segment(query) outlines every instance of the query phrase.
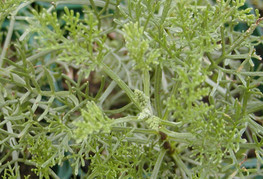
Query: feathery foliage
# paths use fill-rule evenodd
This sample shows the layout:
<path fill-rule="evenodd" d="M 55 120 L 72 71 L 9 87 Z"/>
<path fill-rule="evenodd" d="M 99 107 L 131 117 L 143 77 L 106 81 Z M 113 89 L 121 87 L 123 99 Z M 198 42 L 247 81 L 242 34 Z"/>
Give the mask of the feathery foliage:
<path fill-rule="evenodd" d="M 81 8 L 77 11 L 66 6 L 64 1 L 54 1 L 45 0 L 46 6 L 42 7 L 35 1 L 0 1 L 0 7 L 5 7 L 5 11 L 0 10 L 0 22 L 10 16 L 10 24 L 6 32 L 2 31 L 0 65 L 0 172 L 2 178 L 13 178 L 28 177 L 33 174 L 43 178 L 60 178 L 56 168 L 61 168 L 69 161 L 74 176 L 78 175 L 84 178 L 118 178 L 192 178 L 251 178 L 258 175 L 262 176 L 263 151 L 262 146 L 263 139 L 262 112 L 263 107 L 262 94 L 258 87 L 262 84 L 263 71 L 255 47 L 262 43 L 262 37 L 254 36 L 253 32 L 262 25 L 258 10 L 255 14 L 250 14 L 251 8 L 243 9 L 245 0 L 222 0 L 212 1 L 180 0 L 176 1 L 168 0 L 91 0 L 67 1 L 68 4 L 80 4 Z M 248 25 L 245 31 L 236 31 L 235 27 L 241 23 Z M 21 166 L 32 167 L 32 173 L 28 175 L 24 174 Z M 249 167 L 248 163 L 252 158 L 256 161 L 253 167 Z M 21 24 L 19 32 L 14 26 Z"/>

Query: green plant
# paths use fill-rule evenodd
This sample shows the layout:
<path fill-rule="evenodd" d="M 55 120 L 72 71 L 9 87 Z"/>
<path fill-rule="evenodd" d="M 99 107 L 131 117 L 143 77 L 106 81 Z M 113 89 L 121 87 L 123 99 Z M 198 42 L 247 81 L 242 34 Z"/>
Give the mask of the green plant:
<path fill-rule="evenodd" d="M 263 132 L 261 111 L 263 107 L 262 94 L 258 88 L 261 83 L 263 74 L 261 64 L 256 61 L 261 59 L 254 48 L 262 42 L 262 38 L 253 35 L 254 30 L 260 26 L 262 21 L 257 10 L 255 15 L 249 13 L 251 9 L 241 9 L 245 0 L 226 0 L 208 1 L 180 0 L 176 1 L 168 0 L 112 0 L 66 1 L 70 4 L 83 4 L 81 13 L 69 9 L 64 5 L 65 1 L 48 1 L 48 8 L 32 8 L 34 1 L 25 1 L 14 0 L 12 8 L 4 1 L 0 2 L 8 8 L 7 14 L 0 11 L 0 20 L 4 20 L 10 11 L 10 25 L 6 34 L 3 30 L 2 39 L 4 46 L 1 51 L 0 67 L 0 172 L 3 177 L 22 177 L 24 172 L 17 170 L 20 165 L 33 166 L 32 171 L 41 178 L 60 178 L 54 168 L 69 162 L 73 170 L 73 176 L 79 175 L 85 178 L 157 178 L 251 178 L 257 175 L 262 175 L 262 138 Z M 247 156 L 250 152 L 257 162 L 253 168 L 246 167 Z M 247 30 L 240 32 L 233 30 L 239 23 L 244 23 L 248 26 Z M 16 22 L 24 23 L 19 32 L 13 30 Z M 63 11 L 55 10 L 60 6 L 65 6 Z"/>

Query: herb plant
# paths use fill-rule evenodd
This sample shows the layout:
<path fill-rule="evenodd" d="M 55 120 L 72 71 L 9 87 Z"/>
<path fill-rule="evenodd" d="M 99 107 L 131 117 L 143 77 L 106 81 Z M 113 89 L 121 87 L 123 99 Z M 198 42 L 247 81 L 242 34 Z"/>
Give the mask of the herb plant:
<path fill-rule="evenodd" d="M 253 34 L 261 25 L 262 20 L 257 9 L 253 15 L 250 8 L 243 8 L 245 0 L 219 0 L 215 1 L 179 0 L 116 0 L 40 1 L 9 0 L 0 2 L 0 23 L 9 21 L 6 32 L 4 27 L 1 32 L 0 81 L 0 170 L 2 178 L 29 178 L 34 174 L 41 178 L 60 178 L 56 168 L 61 168 L 68 162 L 72 169 L 72 175 L 84 178 L 147 178 L 250 178 L 263 175 L 261 167 L 263 162 L 262 94 L 259 88 L 263 79 L 261 58 L 257 53 L 255 47 L 262 43 L 262 38 Z M 235 28 L 241 24 L 246 25 L 247 29 L 238 32 Z M 83 5 L 75 12 L 68 4 Z M 22 172 L 25 167 L 33 170 L 28 175 Z M 252 160 L 256 161 L 252 167 L 247 164 Z"/>

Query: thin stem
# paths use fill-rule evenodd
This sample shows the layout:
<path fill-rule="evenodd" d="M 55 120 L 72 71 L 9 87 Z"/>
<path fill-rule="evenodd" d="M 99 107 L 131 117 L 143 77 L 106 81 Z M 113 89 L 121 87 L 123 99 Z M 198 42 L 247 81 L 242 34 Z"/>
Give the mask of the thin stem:
<path fill-rule="evenodd" d="M 106 10 L 108 7 L 110 0 L 107 0 L 105 5 L 101 11 L 99 12 L 99 16 L 103 15 L 103 14 Z"/>
<path fill-rule="evenodd" d="M 246 111 L 249 98 L 250 98 L 250 94 L 249 85 L 248 86 L 244 91 L 243 93 L 242 106 L 242 116 L 245 116 Z"/>
<path fill-rule="evenodd" d="M 190 141 L 195 141 L 196 139 L 194 135 L 190 133 L 180 133 L 171 131 L 163 127 L 164 128 L 161 128 L 158 130 L 166 134 L 169 138 L 169 139 L 180 142 L 184 143 L 188 143 Z"/>
<path fill-rule="evenodd" d="M 151 176 L 151 179 L 156 179 L 158 177 L 158 173 L 162 162 L 165 155 L 166 151 L 165 149 L 162 149 L 161 152 L 160 152 L 155 165 Z"/>
<path fill-rule="evenodd" d="M 120 118 L 114 120 L 112 124 L 116 124 L 129 122 L 134 121 L 138 121 L 138 117 L 134 116 L 130 116 L 126 117 Z"/>
<path fill-rule="evenodd" d="M 150 134 L 156 134 L 156 135 L 158 134 L 156 130 L 150 129 L 137 128 L 127 127 L 112 127 L 111 129 L 114 131 L 133 131 L 135 133 Z"/>
<path fill-rule="evenodd" d="M 143 80 L 144 84 L 144 92 L 146 96 L 150 97 L 150 75 L 148 70 L 144 70 L 144 82 Z"/>
<path fill-rule="evenodd" d="M 169 121 L 165 119 L 163 120 L 162 121 L 161 119 L 160 124 L 173 127 L 177 127 L 181 125 L 182 125 L 182 124 L 181 120 L 180 122 L 175 122 Z"/>
<path fill-rule="evenodd" d="M 162 74 L 162 70 L 160 66 L 161 65 L 158 65 L 156 66 L 155 75 L 154 92 L 154 96 L 155 100 L 154 99 L 155 107 L 155 108 L 157 112 L 157 116 L 161 118 L 162 118 L 162 109 L 161 111 L 162 107 L 161 100 L 160 92 L 161 88 L 160 89 L 161 83 Z"/>
<path fill-rule="evenodd" d="M 98 100 L 100 105 L 101 106 L 108 96 L 109 96 L 116 86 L 116 82 L 114 81 L 113 81 L 109 84 L 111 85 L 108 85 L 106 90 L 104 92 L 100 97 Z"/>
<path fill-rule="evenodd" d="M 10 43 L 13 32 L 15 20 L 14 16 L 11 16 L 10 25 L 8 31 L 7 36 L 5 40 L 4 46 L 0 57 L 0 67 L 2 67 L 4 58 L 5 58 L 6 53 L 8 49 L 8 47 Z"/>
<path fill-rule="evenodd" d="M 49 172 L 52 177 L 52 178 L 56 179 L 60 179 L 57 175 L 53 170 L 49 168 Z"/>
<path fill-rule="evenodd" d="M 130 108 L 133 104 L 134 103 L 130 103 L 120 108 L 111 110 L 104 110 L 105 113 L 113 114 L 120 113 Z"/>
<path fill-rule="evenodd" d="M 221 32 L 221 36 L 222 50 L 222 56 L 226 55 L 225 54 L 225 41 L 224 30 L 224 26 L 222 26 L 220 30 Z"/>
<path fill-rule="evenodd" d="M 190 179 L 192 176 L 192 172 L 191 172 L 180 158 L 176 152 L 174 152 L 172 156 L 172 157 L 180 168 L 187 174 Z"/>
<path fill-rule="evenodd" d="M 23 3 L 18 6 L 17 8 L 11 15 L 10 25 L 8 31 L 5 41 L 4 45 L 3 50 L 0 57 L 0 67 L 2 67 L 3 63 L 3 59 L 5 58 L 7 50 L 8 50 L 8 47 L 10 43 L 14 28 L 15 21 L 15 17 L 19 10 L 32 3 L 30 2 L 26 2 L 28 3 Z"/>
<path fill-rule="evenodd" d="M 167 120 L 169 115 L 170 110 L 169 110 L 168 106 L 166 106 L 164 114 L 162 119 L 165 120 Z M 173 88 L 170 96 L 173 96 L 177 90 L 179 84 L 177 81 L 176 84 L 173 85 Z"/>
<path fill-rule="evenodd" d="M 27 58 L 26 57 L 26 61 L 28 61 L 32 63 L 33 62 L 36 60 L 40 59 L 39 58 L 44 56 L 55 51 L 60 50 L 58 49 L 51 49 L 53 50 L 48 50 L 40 51 L 40 52 L 33 55 Z M 16 67 L 14 66 L 10 66 L 4 69 L 6 69 L 6 72 L 10 71 Z M 24 62 L 20 61 L 16 64 L 18 65 L 22 65 L 23 63 Z"/>
<path fill-rule="evenodd" d="M 115 81 L 122 90 L 124 90 L 127 95 L 130 99 L 136 106 L 140 111 L 141 109 L 140 104 L 135 100 L 135 96 L 133 92 L 132 91 L 122 79 L 112 70 L 105 64 L 102 61 L 101 66 L 102 66 L 104 71 L 111 79 Z"/>
<path fill-rule="evenodd" d="M 237 38 L 227 51 L 218 58 L 215 63 L 216 63 L 216 65 L 220 63 L 224 58 L 225 60 L 225 55 L 228 55 L 230 53 L 239 46 L 240 46 L 242 42 L 252 34 L 259 24 L 263 19 L 263 17 L 261 18 L 260 18 L 253 24 L 252 24 L 248 30 L 238 38 Z"/>
<path fill-rule="evenodd" d="M 18 163 L 17 161 L 18 157 L 18 153 L 15 149 L 13 152 L 12 150 L 12 160 L 17 162 L 15 162 L 15 167 L 18 168 Z M 8 132 L 13 134 L 13 131 L 12 124 L 9 120 L 6 125 L 7 125 L 7 128 Z M 13 148 L 17 145 L 16 141 L 14 137 L 12 137 L 10 138 L 10 142 L 9 142 L 11 147 Z M 17 177 L 18 179 L 22 178 L 20 176 L 20 172 Z"/>

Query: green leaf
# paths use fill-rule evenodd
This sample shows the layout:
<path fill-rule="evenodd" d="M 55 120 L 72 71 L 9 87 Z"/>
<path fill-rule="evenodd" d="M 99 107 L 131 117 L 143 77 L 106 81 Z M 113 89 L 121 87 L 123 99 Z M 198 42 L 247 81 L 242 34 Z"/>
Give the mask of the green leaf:
<path fill-rule="evenodd" d="M 54 87 L 55 79 L 54 80 L 53 76 L 49 70 L 45 67 L 43 66 L 44 71 L 48 81 L 50 88 L 51 92 L 54 93 L 55 91 L 55 85 Z"/>
<path fill-rule="evenodd" d="M 10 73 L 10 76 L 13 82 L 19 86 L 25 87 L 26 85 L 26 83 L 23 78 L 22 78 L 16 74 L 14 73 Z"/>

